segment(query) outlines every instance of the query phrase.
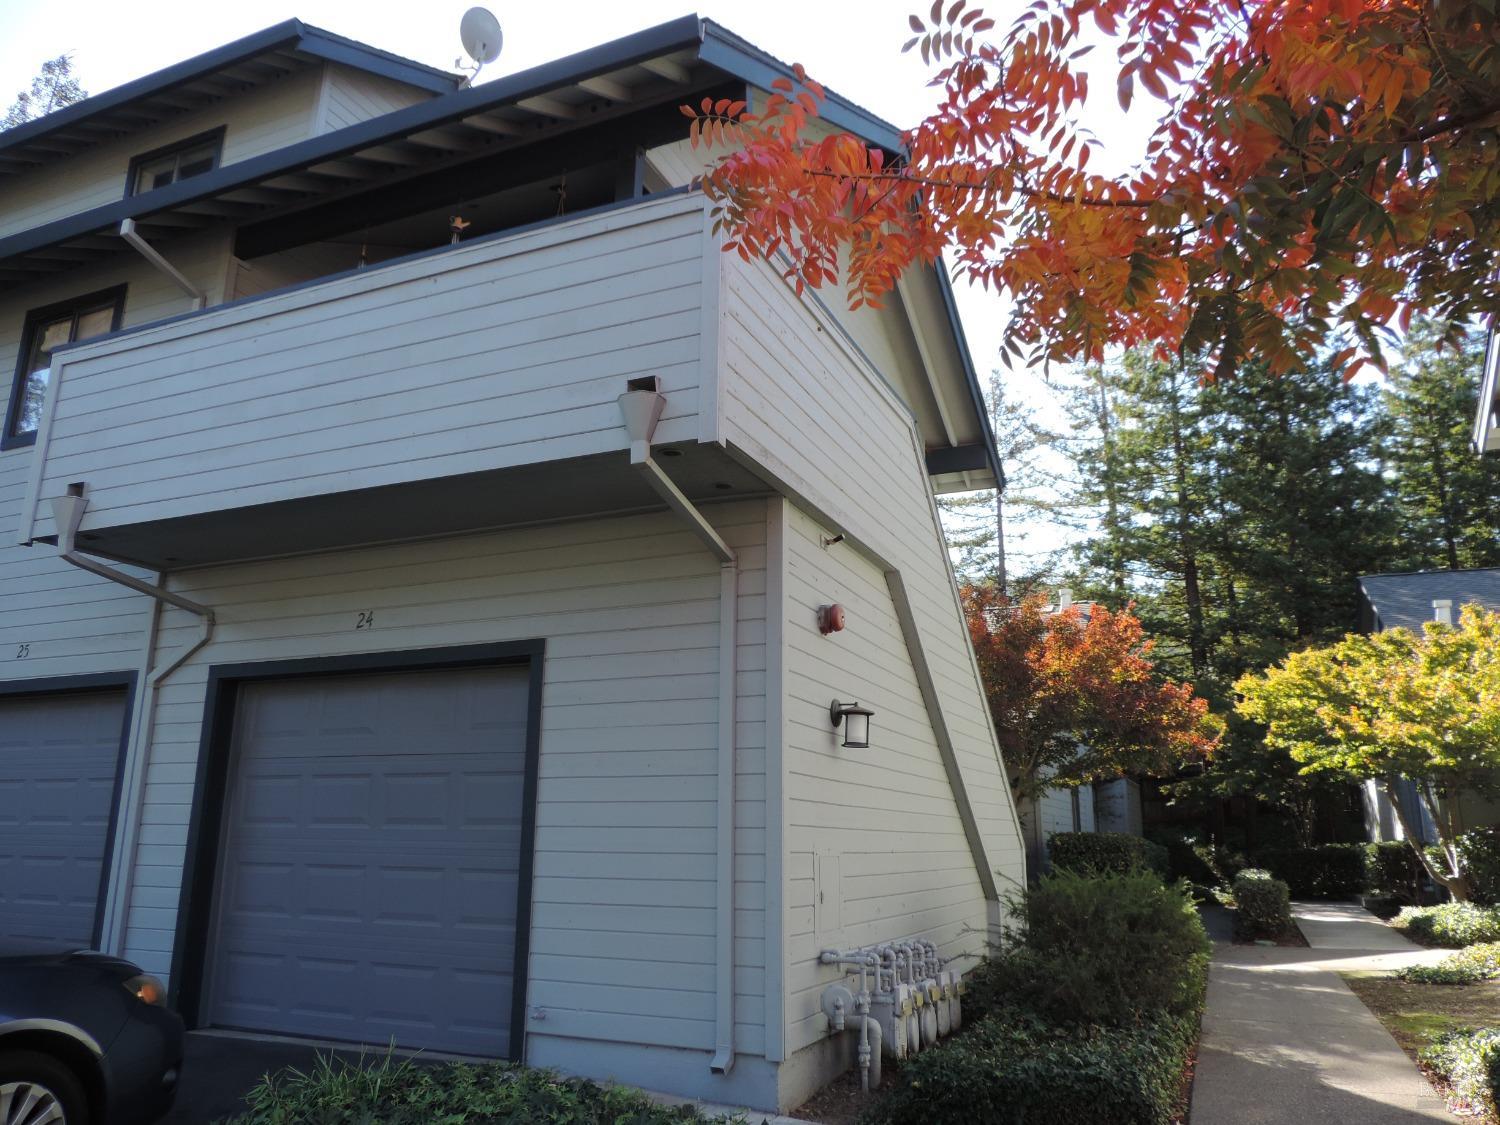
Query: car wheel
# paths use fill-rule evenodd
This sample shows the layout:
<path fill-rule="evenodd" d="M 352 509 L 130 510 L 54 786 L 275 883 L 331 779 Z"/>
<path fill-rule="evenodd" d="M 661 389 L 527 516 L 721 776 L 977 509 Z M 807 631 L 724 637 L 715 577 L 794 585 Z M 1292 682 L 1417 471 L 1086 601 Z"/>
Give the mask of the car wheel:
<path fill-rule="evenodd" d="M 87 1102 L 78 1079 L 68 1068 L 49 1055 L 28 1051 L 0 1052 L 0 1125 L 89 1125 Z"/>

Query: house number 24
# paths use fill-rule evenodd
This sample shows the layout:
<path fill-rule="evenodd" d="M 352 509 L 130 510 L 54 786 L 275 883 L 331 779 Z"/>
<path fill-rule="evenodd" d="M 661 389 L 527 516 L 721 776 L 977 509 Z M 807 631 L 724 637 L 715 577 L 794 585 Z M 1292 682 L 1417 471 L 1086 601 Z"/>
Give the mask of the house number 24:
<path fill-rule="evenodd" d="M 374 614 L 373 610 L 367 610 L 358 612 L 355 628 L 359 630 L 374 628 Z"/>

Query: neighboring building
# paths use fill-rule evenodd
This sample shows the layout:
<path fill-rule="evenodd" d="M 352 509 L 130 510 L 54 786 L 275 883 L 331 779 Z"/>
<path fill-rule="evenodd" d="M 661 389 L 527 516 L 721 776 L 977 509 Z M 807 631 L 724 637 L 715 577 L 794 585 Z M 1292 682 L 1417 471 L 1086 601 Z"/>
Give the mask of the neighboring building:
<path fill-rule="evenodd" d="M 0 938 L 103 947 L 163 975 L 190 1025 L 498 1056 L 764 1109 L 794 1106 L 847 1063 L 848 1036 L 832 1038 L 818 996 L 843 970 L 819 964 L 821 949 L 922 937 L 967 966 L 1001 919 L 1000 893 L 1024 881 L 1023 845 L 940 533 L 933 493 L 998 484 L 994 443 L 942 271 L 912 270 L 882 311 L 796 293 L 773 265 L 721 253 L 679 106 L 763 90 L 788 69 L 718 26 L 692 17 L 469 89 L 447 75 L 292 21 L 0 134 L 0 350 L 15 361 L 0 468 Z M 845 746 L 829 701 L 858 702 L 875 711 L 868 747 Z M 894 149 L 897 131 L 834 96 L 826 118 Z M 843 605 L 848 627 L 820 633 L 821 607 Z"/>
<path fill-rule="evenodd" d="M 1475 452 L 1481 453 L 1500 451 L 1500 338 L 1492 324 L 1487 339 L 1485 361 L 1477 407 L 1472 439 Z"/>
<path fill-rule="evenodd" d="M 1500 611 L 1500 568 L 1488 568 L 1371 575 L 1360 577 L 1360 631 L 1378 632 L 1394 628 L 1420 630 L 1430 621 L 1456 623 L 1463 606 L 1473 604 Z M 1408 838 L 1395 809 L 1379 783 L 1369 779 L 1361 784 L 1367 836 L 1371 841 L 1398 840 Z M 1420 826 L 1421 842 L 1436 841 L 1436 829 L 1419 798 L 1415 783 L 1403 779 L 1398 786 L 1407 823 Z M 1475 827 L 1500 822 L 1500 808 L 1492 801 L 1469 796 L 1460 803 L 1460 824 Z"/>

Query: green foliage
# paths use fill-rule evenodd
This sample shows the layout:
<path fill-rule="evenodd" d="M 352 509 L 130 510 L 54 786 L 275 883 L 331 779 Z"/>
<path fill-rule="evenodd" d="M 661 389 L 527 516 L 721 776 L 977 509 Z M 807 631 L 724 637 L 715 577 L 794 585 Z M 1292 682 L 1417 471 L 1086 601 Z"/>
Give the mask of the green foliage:
<path fill-rule="evenodd" d="M 929 1125 L 934 1122 L 963 1122 L 967 1125 L 1167 1125 L 1176 1107 L 1183 1068 L 1196 1037 L 1196 1016 L 1165 1017 L 1127 1028 L 1081 1029 L 1052 1026 L 1030 1014 L 998 1011 L 957 1037 L 915 1056 L 903 1066 L 889 1094 L 862 1118 L 863 1125 Z"/>
<path fill-rule="evenodd" d="M 1236 876 L 1231 887 L 1236 906 L 1235 923 L 1236 932 L 1240 937 L 1274 939 L 1282 937 L 1291 930 L 1290 895 L 1287 885 L 1263 869 L 1247 868 Z"/>
<path fill-rule="evenodd" d="M 1168 877 L 1170 864 L 1167 849 L 1142 837 L 1124 833 L 1078 832 L 1055 832 L 1048 837 L 1048 853 L 1054 870 L 1065 870 L 1082 875 L 1122 874 L 1138 870 L 1150 870 L 1164 878 Z"/>
<path fill-rule="evenodd" d="M 1164 885 L 1156 875 L 1136 869 L 1125 874 L 1085 877 L 1066 871 L 1057 872 L 1011 900 L 1012 915 L 1018 923 L 1008 935 L 1014 947 L 991 964 L 989 982 L 993 993 L 1058 1024 L 1124 1026 L 1161 1014 L 1187 1015 L 1199 1006 L 1210 947 L 1187 884 Z"/>
<path fill-rule="evenodd" d="M 710 1121 L 694 1108 L 657 1106 L 637 1090 L 595 1084 L 509 1063 L 421 1065 L 388 1055 L 352 1063 L 320 1055 L 308 1073 L 290 1069 L 266 1077 L 246 1096 L 247 1111 L 229 1120 L 235 1125 L 534 1125 L 667 1125 Z"/>
<path fill-rule="evenodd" d="M 1413 903 L 1417 900 L 1422 874 L 1422 864 L 1411 845 L 1404 841 L 1386 841 L 1365 844 L 1366 882 L 1368 889 L 1376 893 L 1396 896 Z"/>
<path fill-rule="evenodd" d="M 1171 880 L 1186 879 L 1195 885 L 1210 886 L 1220 881 L 1218 873 L 1211 861 L 1212 853 L 1208 845 L 1200 844 L 1194 835 L 1180 830 L 1157 829 L 1148 833 L 1148 839 L 1165 849 L 1167 856 L 1167 878 Z"/>
<path fill-rule="evenodd" d="M 1500 942 L 1487 942 L 1469 946 L 1446 957 L 1435 965 L 1413 965 L 1398 971 L 1397 976 L 1410 982 L 1436 984 L 1468 984 L 1500 977 Z"/>
<path fill-rule="evenodd" d="M 1421 1060 L 1445 1077 L 1458 1097 L 1469 1104 L 1490 1114 L 1497 1113 L 1497 1089 L 1500 1085 L 1500 1028 L 1481 1028 L 1447 1035 L 1419 1053 Z"/>
<path fill-rule="evenodd" d="M 1392 473 L 1404 556 L 1397 563 L 1403 570 L 1500 566 L 1500 458 L 1475 456 L 1469 447 L 1470 431 L 1476 411 L 1480 373 L 1484 363 L 1485 337 L 1482 328 L 1468 330 L 1459 349 L 1441 349 L 1437 343 L 1449 326 L 1425 319 L 1414 322 L 1403 343 L 1400 364 L 1392 369 L 1384 399 L 1392 426 L 1385 459 Z"/>
<path fill-rule="evenodd" d="M 1328 844 L 1311 847 L 1267 850 L 1258 853 L 1258 861 L 1273 875 L 1287 884 L 1291 897 L 1298 898 L 1343 899 L 1359 893 L 1366 885 L 1366 859 L 1363 846 L 1355 844 Z"/>
<path fill-rule="evenodd" d="M 1207 975 L 1209 943 L 1183 883 L 1169 886 L 1137 865 L 1125 872 L 1085 876 L 1061 870 L 1010 902 L 1020 925 L 1009 931 L 1007 949 L 969 974 L 964 1032 L 906 1061 L 890 1093 L 861 1118 L 865 1125 L 914 1125 L 948 1121 L 990 1125 L 1167 1125 L 1176 1109 L 1183 1070 L 1195 1040 Z"/>
<path fill-rule="evenodd" d="M 1392 921 L 1392 926 L 1414 940 L 1424 944 L 1450 948 L 1462 948 L 1474 944 L 1500 941 L 1500 908 L 1478 906 L 1472 903 L 1457 903 L 1452 902 L 1432 906 L 1403 908 Z"/>
<path fill-rule="evenodd" d="M 1473 901 L 1489 905 L 1500 904 L 1500 827 L 1488 826 L 1469 831 L 1458 838 L 1457 848 L 1461 864 L 1471 880 Z"/>

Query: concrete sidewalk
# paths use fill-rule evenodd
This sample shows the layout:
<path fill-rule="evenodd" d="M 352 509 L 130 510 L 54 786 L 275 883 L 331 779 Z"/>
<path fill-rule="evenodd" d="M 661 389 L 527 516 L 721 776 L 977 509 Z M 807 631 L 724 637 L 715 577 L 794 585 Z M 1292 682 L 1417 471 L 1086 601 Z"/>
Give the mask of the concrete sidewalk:
<path fill-rule="evenodd" d="M 1192 1125 L 1281 1125 L 1306 1122 L 1355 1123 L 1359 1125 L 1411 1125 L 1418 1122 L 1453 1122 L 1441 1099 L 1376 1018 L 1339 978 L 1339 970 L 1383 970 L 1440 959 L 1446 951 L 1418 948 L 1358 906 L 1299 902 L 1292 911 L 1311 948 L 1245 946 L 1216 941 L 1192 1100 Z"/>

